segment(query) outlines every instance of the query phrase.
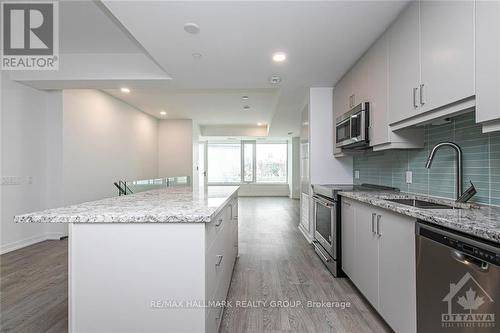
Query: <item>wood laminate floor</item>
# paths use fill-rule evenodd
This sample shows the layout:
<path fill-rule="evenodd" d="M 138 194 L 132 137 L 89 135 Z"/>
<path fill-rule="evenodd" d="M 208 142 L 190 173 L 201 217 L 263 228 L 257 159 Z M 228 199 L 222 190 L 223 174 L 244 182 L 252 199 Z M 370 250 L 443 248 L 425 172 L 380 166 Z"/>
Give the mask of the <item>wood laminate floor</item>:
<path fill-rule="evenodd" d="M 55 240 L 41 242 L 28 247 L 5 254 L 0 256 L 0 308 L 1 314 L 0 325 L 2 333 L 13 332 L 33 333 L 52 332 L 67 332 L 68 321 L 67 280 L 68 275 L 67 256 L 68 240 L 61 241 Z"/>
<path fill-rule="evenodd" d="M 228 299 L 232 306 L 225 309 L 220 332 L 387 332 L 391 331 L 346 278 L 334 279 L 298 230 L 299 202 L 285 198 L 240 198 L 239 213 L 239 229 L 240 257 L 235 266 Z M 67 241 L 47 241 L 5 254 L 0 257 L 0 297 L 1 315 L 0 322 L 1 332 L 41 333 L 46 332 L 67 332 Z M 307 306 L 307 301 L 324 302 L 333 301 L 350 302 L 351 306 L 345 309 L 324 307 L 312 308 Z M 278 306 L 278 301 L 288 301 L 292 305 L 302 302 L 299 307 Z"/>
<path fill-rule="evenodd" d="M 240 198 L 239 213 L 239 232 L 240 256 L 234 269 L 228 300 L 233 303 L 232 307 L 226 308 L 221 326 L 221 332 L 312 332 L 316 333 L 329 332 L 391 332 L 390 328 L 385 324 L 353 286 L 347 278 L 334 278 L 326 268 L 298 229 L 299 219 L 299 201 L 286 198 Z M 322 302 L 335 301 L 352 303 L 350 308 L 308 307 L 307 301 Z M 246 300 L 267 302 L 265 306 L 243 308 L 235 306 L 236 302 Z M 300 301 L 303 306 L 295 307 L 274 307 L 272 301 L 289 301 L 292 306 Z"/>

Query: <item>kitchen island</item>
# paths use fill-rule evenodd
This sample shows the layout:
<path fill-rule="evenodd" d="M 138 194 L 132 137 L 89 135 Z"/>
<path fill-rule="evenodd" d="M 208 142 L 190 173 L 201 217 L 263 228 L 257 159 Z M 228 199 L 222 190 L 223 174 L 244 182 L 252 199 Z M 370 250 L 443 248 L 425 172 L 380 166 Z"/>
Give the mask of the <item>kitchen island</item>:
<path fill-rule="evenodd" d="M 217 332 L 220 323 L 236 257 L 238 253 L 238 186 L 210 187 L 194 191 L 189 187 L 165 188 L 17 216 L 15 223 L 69 223 L 69 332 Z"/>

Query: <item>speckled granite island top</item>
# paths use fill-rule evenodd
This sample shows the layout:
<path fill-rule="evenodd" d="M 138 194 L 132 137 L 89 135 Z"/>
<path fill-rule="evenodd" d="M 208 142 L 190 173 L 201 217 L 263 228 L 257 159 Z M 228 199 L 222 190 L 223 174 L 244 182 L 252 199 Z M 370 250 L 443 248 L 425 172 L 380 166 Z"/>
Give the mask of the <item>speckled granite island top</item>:
<path fill-rule="evenodd" d="M 189 187 L 177 187 L 152 190 L 129 195 L 109 198 L 80 204 L 21 215 L 13 217 L 16 223 L 116 223 L 122 222 L 127 223 L 202 223 L 209 222 L 229 201 L 232 197 L 237 196 L 238 186 L 209 186 L 205 189 L 195 190 Z"/>
<path fill-rule="evenodd" d="M 389 210 L 418 219 L 440 226 L 441 226 L 500 244 L 500 208 L 494 206 L 474 205 L 471 209 L 469 204 L 464 205 L 462 209 L 422 209 L 385 200 L 388 199 L 400 199 L 398 198 L 418 199 L 451 205 L 455 205 L 452 201 L 405 193 L 378 191 L 343 191 L 340 195 Z"/>

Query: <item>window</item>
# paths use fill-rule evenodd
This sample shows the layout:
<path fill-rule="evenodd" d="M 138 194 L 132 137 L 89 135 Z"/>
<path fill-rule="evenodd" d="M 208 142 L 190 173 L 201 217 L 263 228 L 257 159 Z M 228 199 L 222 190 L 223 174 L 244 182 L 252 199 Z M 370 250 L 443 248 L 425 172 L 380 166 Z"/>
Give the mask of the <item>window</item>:
<path fill-rule="evenodd" d="M 287 181 L 287 143 L 266 143 L 260 144 L 260 143 L 256 145 L 256 182 L 275 183 L 283 183 Z"/>
<path fill-rule="evenodd" d="M 243 144 L 243 170 L 244 176 L 243 181 L 246 182 L 254 182 L 254 153 L 255 143 L 247 143 L 247 142 Z"/>
<path fill-rule="evenodd" d="M 287 158 L 288 148 L 286 142 L 274 143 L 257 143 L 254 141 L 243 141 L 232 143 L 208 143 L 207 148 L 207 162 L 208 184 L 255 183 L 287 183 Z"/>
<path fill-rule="evenodd" d="M 207 147 L 208 181 L 210 183 L 237 183 L 241 182 L 241 143 L 231 143 L 213 144 L 209 143 Z"/>

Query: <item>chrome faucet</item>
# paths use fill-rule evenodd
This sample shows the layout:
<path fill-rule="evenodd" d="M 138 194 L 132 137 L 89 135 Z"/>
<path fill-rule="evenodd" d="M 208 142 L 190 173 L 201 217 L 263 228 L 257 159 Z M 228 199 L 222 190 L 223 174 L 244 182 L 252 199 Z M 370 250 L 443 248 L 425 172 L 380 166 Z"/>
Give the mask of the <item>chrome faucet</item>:
<path fill-rule="evenodd" d="M 462 153 L 461 149 L 457 144 L 450 142 L 442 142 L 435 145 L 431 151 L 428 157 L 425 167 L 428 169 L 430 169 L 432 163 L 435 155 L 437 151 L 442 147 L 450 147 L 454 149 L 456 153 L 456 195 L 457 199 L 461 197 L 462 193 Z"/>

